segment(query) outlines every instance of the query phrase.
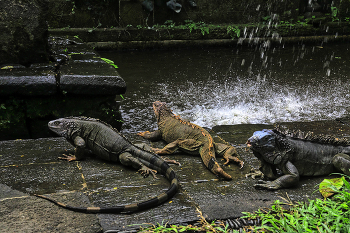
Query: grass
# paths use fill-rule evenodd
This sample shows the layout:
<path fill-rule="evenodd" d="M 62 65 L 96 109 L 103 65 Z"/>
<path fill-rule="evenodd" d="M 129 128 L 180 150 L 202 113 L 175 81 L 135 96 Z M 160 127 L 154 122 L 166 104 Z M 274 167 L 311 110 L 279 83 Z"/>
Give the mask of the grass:
<path fill-rule="evenodd" d="M 349 207 L 350 203 L 350 185 L 343 175 L 341 178 L 332 179 L 334 183 L 329 180 L 325 182 L 329 189 L 330 194 L 331 193 L 335 195 L 332 197 L 328 197 L 324 199 L 309 200 L 309 203 L 289 203 L 290 208 L 283 208 L 285 204 L 278 201 L 268 210 L 258 210 L 253 214 L 245 213 L 246 217 L 255 218 L 260 218 L 262 222 L 262 226 L 255 227 L 255 230 L 265 232 L 330 232 L 335 233 L 350 232 L 350 211 Z M 320 188 L 324 188 L 325 184 L 322 181 Z M 339 184 L 339 180 L 341 180 L 343 184 L 340 188 Z"/>
<path fill-rule="evenodd" d="M 281 232 L 292 233 L 300 232 L 345 233 L 350 232 L 350 185 L 346 178 L 349 179 L 350 177 L 342 175 L 343 177 L 329 180 L 327 179 L 320 183 L 320 191 L 325 198 L 321 199 L 311 200 L 307 203 L 293 203 L 287 199 L 285 202 L 278 200 L 268 209 L 260 209 L 253 213 L 244 212 L 242 218 L 251 219 L 261 219 L 262 226 L 248 226 L 242 229 L 240 232 L 270 232 L 277 233 Z M 201 212 L 197 209 L 199 216 L 198 224 L 194 225 L 181 226 L 164 224 L 153 225 L 146 228 L 141 228 L 139 232 L 145 233 L 150 232 L 212 232 L 216 233 L 223 232 L 239 232 L 239 231 L 231 229 L 221 221 L 215 221 L 208 223 L 203 216 Z"/>

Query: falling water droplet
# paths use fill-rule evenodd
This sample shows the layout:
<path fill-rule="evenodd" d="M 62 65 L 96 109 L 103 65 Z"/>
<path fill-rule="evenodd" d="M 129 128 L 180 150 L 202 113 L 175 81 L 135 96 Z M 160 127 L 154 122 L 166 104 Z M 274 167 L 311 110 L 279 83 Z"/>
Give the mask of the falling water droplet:
<path fill-rule="evenodd" d="M 327 76 L 330 76 L 331 70 L 329 69 L 327 69 Z"/>

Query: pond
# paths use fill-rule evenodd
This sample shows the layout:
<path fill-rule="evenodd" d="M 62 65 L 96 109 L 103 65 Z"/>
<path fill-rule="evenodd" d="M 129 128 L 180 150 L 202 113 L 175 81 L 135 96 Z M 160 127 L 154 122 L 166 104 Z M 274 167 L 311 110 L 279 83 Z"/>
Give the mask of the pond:
<path fill-rule="evenodd" d="M 152 107 L 152 103 L 157 100 L 167 102 L 174 112 L 184 118 L 203 127 L 211 127 L 219 125 L 260 124 L 271 124 L 277 122 L 293 122 L 300 121 L 304 122 L 334 119 L 348 114 L 347 110 L 350 97 L 350 81 L 347 76 L 350 72 L 350 61 L 349 44 L 298 45 L 274 47 L 265 44 L 257 46 L 245 47 L 186 49 L 167 51 L 162 50 L 154 51 L 100 52 L 101 56 L 112 60 L 119 66 L 118 71 L 127 83 L 127 92 L 121 105 L 122 116 L 124 121 L 122 132 L 135 133 L 140 131 L 157 129 Z"/>

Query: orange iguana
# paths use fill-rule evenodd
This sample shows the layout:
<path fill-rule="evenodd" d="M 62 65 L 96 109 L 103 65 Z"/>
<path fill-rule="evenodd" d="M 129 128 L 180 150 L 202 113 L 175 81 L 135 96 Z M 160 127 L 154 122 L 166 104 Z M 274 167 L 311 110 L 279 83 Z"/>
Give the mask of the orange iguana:
<path fill-rule="evenodd" d="M 204 164 L 208 169 L 216 175 L 222 177 L 227 180 L 231 180 L 233 178 L 223 170 L 216 161 L 215 154 L 222 156 L 226 161 L 224 165 L 228 164 L 230 160 L 240 163 L 241 167 L 243 167 L 243 161 L 232 155 L 237 155 L 236 149 L 232 146 L 230 146 L 220 143 L 215 143 L 211 135 L 206 130 L 199 126 L 181 119 L 180 117 L 174 114 L 171 110 L 167 108 L 166 103 L 157 101 L 153 103 L 153 107 L 158 123 L 158 130 L 151 132 L 148 131 L 137 133 L 141 136 L 152 141 L 164 139 L 168 144 L 162 149 L 152 148 L 156 154 L 172 154 L 178 149 L 191 154 L 200 154 Z"/>

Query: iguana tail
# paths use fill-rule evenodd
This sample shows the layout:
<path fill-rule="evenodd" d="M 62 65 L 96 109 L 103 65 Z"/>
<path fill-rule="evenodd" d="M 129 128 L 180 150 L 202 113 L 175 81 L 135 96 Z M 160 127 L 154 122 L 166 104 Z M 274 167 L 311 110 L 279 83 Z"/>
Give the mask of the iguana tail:
<path fill-rule="evenodd" d="M 143 202 L 133 204 L 117 206 L 107 207 L 80 207 L 70 206 L 47 197 L 42 195 L 38 195 L 34 194 L 35 196 L 40 197 L 49 201 L 59 206 L 73 211 L 87 213 L 126 213 L 135 212 L 151 208 L 163 203 L 174 196 L 177 192 L 179 185 L 179 183 L 175 173 L 171 167 L 162 159 L 157 155 L 151 153 L 147 153 L 150 158 L 139 158 L 145 165 L 151 167 L 149 168 L 155 169 L 166 177 L 171 183 L 170 188 L 163 193 L 153 198 Z"/>
<path fill-rule="evenodd" d="M 220 166 L 216 160 L 215 155 L 215 151 L 214 147 L 212 143 L 208 143 L 208 144 L 203 145 L 199 152 L 201 156 L 203 162 L 208 169 L 216 175 L 225 179 L 226 180 L 232 180 L 232 177 L 223 170 Z"/>

